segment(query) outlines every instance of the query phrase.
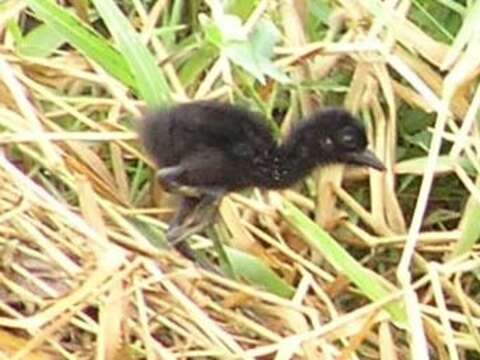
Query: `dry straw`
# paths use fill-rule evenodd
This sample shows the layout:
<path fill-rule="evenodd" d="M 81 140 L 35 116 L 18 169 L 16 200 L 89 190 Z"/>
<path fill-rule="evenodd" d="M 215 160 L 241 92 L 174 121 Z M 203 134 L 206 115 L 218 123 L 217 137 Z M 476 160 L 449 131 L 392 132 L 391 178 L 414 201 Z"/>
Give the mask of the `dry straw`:
<path fill-rule="evenodd" d="M 264 19 L 273 20 L 280 31 L 279 42 L 273 50 L 271 66 L 290 76 L 290 85 L 269 80 L 261 86 L 253 86 L 244 69 L 235 65 L 227 55 L 194 42 L 203 37 L 197 20 L 208 20 L 211 9 L 222 16 L 222 1 L 191 1 L 206 13 L 199 17 L 195 13 L 183 24 L 174 23 L 182 14 L 181 1 L 156 1 L 150 9 L 140 1 L 132 1 L 127 19 L 140 35 L 138 44 L 147 45 L 162 72 L 154 80 L 171 87 L 167 96 L 156 88 L 162 97 L 183 101 L 202 99 L 236 100 L 255 104 L 267 113 L 278 106 L 276 99 L 286 102 L 285 129 L 298 117 L 329 101 L 328 92 L 308 88 L 346 70 L 352 77 L 344 89 L 344 105 L 365 119 L 373 148 L 386 164 L 387 172 L 331 168 L 308 179 L 306 188 L 300 186 L 280 193 L 259 192 L 228 195 L 221 207 L 217 232 L 191 238 L 195 248 L 211 251 L 214 238 L 256 257 L 241 257 L 253 269 L 268 269 L 289 297 L 255 285 L 255 273 L 247 281 L 234 280 L 201 270 L 162 245 L 166 217 L 173 209 L 162 191 L 153 204 L 148 162 L 137 144 L 134 120 L 140 117 L 146 105 L 137 98 L 146 91 L 129 72 L 112 73 L 108 68 L 110 60 L 121 70 L 145 59 L 121 59 L 120 52 L 135 54 L 122 37 L 114 37 L 122 46 L 110 49 L 109 58 L 97 60 L 92 52 L 75 50 L 78 46 L 53 47 L 50 57 L 24 57 L 19 49 L 22 29 L 28 32 L 32 14 L 63 31 L 70 25 L 60 17 L 44 18 L 53 1 L 7 1 L 0 11 L 0 25 L 4 29 L 0 54 L 0 183 L 0 359 L 204 359 L 265 359 L 463 359 L 480 350 L 477 268 L 480 264 L 476 242 L 480 232 L 478 137 L 480 46 L 480 1 L 467 8 L 452 1 L 389 1 L 295 1 L 252 1 L 251 15 L 242 22 L 244 36 L 250 36 Z M 417 112 L 433 114 L 431 141 L 424 156 L 397 163 L 402 119 L 398 110 L 407 105 Z M 300 209 L 346 248 L 362 275 L 359 281 L 335 261 L 336 253 L 323 253 L 316 240 L 308 237 L 320 228 L 300 229 L 309 223 L 291 209 Z M 449 42 L 441 40 L 414 15 L 431 11 L 448 11 L 461 22 Z M 435 200 L 437 182 L 448 175 L 463 185 L 463 206 L 453 209 Z M 310 41 L 307 31 L 312 14 L 327 3 L 333 6 L 323 41 Z M 432 209 L 453 215 L 445 228 L 427 226 Z M 408 202 L 401 197 L 406 178 L 418 180 L 419 192 Z M 199 33 L 190 41 L 175 43 L 174 32 L 191 28 Z M 73 1 L 72 12 L 84 17 L 96 10 L 83 8 L 87 2 Z M 386 294 L 365 292 L 365 279 Z M 203 68 L 184 69 L 196 55 Z M 91 42 L 101 51 L 111 44 Z M 443 31 L 452 28 L 430 18 Z M 85 35 L 75 26 L 69 36 Z M 102 17 L 106 8 L 94 1 Z"/>

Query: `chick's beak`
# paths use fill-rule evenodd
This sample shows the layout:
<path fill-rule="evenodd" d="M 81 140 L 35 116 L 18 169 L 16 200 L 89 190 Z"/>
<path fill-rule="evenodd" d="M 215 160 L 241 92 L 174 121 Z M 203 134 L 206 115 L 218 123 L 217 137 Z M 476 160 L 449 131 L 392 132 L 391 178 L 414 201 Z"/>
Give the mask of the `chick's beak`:
<path fill-rule="evenodd" d="M 371 167 L 380 171 L 386 170 L 384 165 L 376 156 L 371 150 L 365 149 L 364 151 L 356 153 L 352 153 L 347 156 L 347 159 L 350 164 Z"/>

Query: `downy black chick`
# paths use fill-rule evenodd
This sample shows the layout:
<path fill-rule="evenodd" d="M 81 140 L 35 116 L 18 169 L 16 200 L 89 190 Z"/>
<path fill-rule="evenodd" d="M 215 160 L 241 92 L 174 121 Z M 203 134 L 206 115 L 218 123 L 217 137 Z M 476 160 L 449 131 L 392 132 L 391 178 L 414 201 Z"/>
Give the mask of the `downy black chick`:
<path fill-rule="evenodd" d="M 183 239 L 207 226 L 215 216 L 217 203 L 225 193 L 253 186 L 271 189 L 278 189 L 290 186 L 310 173 L 315 167 L 335 163 L 372 167 L 383 171 L 384 166 L 371 151 L 367 150 L 367 140 L 364 128 L 348 111 L 338 108 L 329 108 L 316 112 L 297 124 L 281 142 L 277 142 L 261 115 L 230 104 L 210 101 L 201 101 L 179 105 L 152 113 L 144 118 L 140 133 L 143 145 L 159 169 L 155 175 L 165 189 L 182 195 L 182 205 L 170 225 L 167 238 L 185 256 L 192 258 L 193 254 Z"/>

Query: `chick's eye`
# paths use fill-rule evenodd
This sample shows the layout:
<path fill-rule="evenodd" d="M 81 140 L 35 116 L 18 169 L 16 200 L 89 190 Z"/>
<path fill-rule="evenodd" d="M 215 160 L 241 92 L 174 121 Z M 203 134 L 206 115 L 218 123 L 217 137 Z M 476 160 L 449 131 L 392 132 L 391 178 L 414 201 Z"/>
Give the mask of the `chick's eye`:
<path fill-rule="evenodd" d="M 350 150 L 354 150 L 360 147 L 360 142 L 358 137 L 355 133 L 351 132 L 345 132 L 339 136 L 339 141 L 343 147 Z"/>

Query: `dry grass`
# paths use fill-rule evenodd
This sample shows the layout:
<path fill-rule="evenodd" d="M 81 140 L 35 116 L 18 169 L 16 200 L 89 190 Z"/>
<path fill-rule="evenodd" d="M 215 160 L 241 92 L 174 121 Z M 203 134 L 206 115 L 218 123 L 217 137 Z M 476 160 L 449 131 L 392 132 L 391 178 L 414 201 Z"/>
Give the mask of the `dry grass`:
<path fill-rule="evenodd" d="M 411 18 L 415 7 L 408 1 L 338 1 L 331 24 L 322 41 L 308 40 L 306 1 L 286 0 L 280 2 L 261 0 L 242 26 L 249 32 L 264 15 L 273 17 L 281 31 L 282 41 L 275 49 L 274 64 L 293 79 L 281 131 L 285 131 L 291 122 L 329 100 L 328 93 L 294 85 L 319 82 L 345 70 L 352 74 L 342 101 L 346 107 L 362 116 L 369 124 L 373 148 L 389 169 L 384 173 L 362 170 L 326 169 L 309 180 L 306 192 L 302 186 L 279 193 L 232 194 L 223 202 L 215 235 L 236 248 L 257 256 L 296 290 L 292 298 L 284 298 L 250 285 L 200 270 L 171 250 L 152 245 L 155 239 L 163 240 L 164 221 L 172 211 L 161 192 L 152 198 L 149 164 L 138 145 L 133 123 L 145 106 L 124 85 L 70 46 L 47 58 L 18 56 L 10 22 L 19 23 L 29 11 L 24 1 L 9 1 L 0 13 L 3 41 L 0 51 L 0 183 L 0 359 L 209 359 L 428 359 L 478 359 L 480 350 L 479 259 L 477 246 L 480 193 L 478 187 L 479 154 L 478 111 L 479 107 L 480 31 L 465 21 L 451 42 L 436 40 L 432 32 Z M 154 34 L 156 21 L 173 6 L 159 0 L 149 11 L 138 1 L 133 1 L 132 22 L 161 65 L 177 101 L 205 98 L 232 100 L 252 97 L 238 79 L 245 76 L 223 57 L 211 63 L 189 87 L 181 84 L 182 47 L 166 46 Z M 370 302 L 348 279 L 319 257 L 282 216 L 282 199 L 288 199 L 326 229 L 366 267 L 398 286 L 388 298 Z M 434 127 L 427 130 L 432 136 L 426 154 L 396 162 L 402 142 L 401 123 L 406 121 L 399 109 L 405 107 L 434 117 Z M 408 317 L 406 329 L 395 325 L 382 306 L 395 300 L 403 301 Z M 271 81 L 255 87 L 257 97 L 268 104 L 283 87 Z M 450 209 L 447 200 L 437 201 L 438 191 L 449 195 L 461 193 L 461 207 Z M 196 247 L 211 253 L 212 240 L 197 235 L 192 239 Z M 448 209 L 452 218 L 432 223 L 428 220 Z M 463 15 L 479 23 L 477 5 Z M 466 8 L 446 1 L 430 2 L 439 7 Z M 415 183 L 413 199 L 403 196 L 410 181 Z M 221 3 L 213 0 L 207 2 L 213 9 Z"/>

